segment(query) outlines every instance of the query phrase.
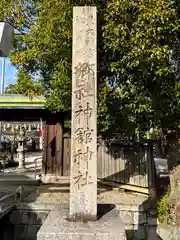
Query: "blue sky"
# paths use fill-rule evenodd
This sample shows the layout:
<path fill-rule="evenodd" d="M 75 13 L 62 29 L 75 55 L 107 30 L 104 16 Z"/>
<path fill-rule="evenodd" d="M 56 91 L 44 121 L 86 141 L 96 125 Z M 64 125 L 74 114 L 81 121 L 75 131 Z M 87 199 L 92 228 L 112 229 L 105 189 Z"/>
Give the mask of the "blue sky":
<path fill-rule="evenodd" d="M 16 82 L 17 76 L 17 69 L 11 65 L 10 60 L 7 58 L 6 57 L 5 64 L 5 88 L 8 86 L 6 85 L 13 84 Z M 2 58 L 0 58 L 0 78 L 1 80 L 2 66 Z"/>

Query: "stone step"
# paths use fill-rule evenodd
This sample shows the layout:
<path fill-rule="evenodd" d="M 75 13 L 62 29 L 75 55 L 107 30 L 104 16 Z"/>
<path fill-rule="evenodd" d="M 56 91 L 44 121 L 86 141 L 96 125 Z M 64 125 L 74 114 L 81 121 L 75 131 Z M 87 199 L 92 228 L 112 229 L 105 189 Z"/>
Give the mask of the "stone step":
<path fill-rule="evenodd" d="M 68 176 L 61 176 L 47 175 L 43 175 L 41 179 L 42 183 L 47 184 L 56 184 L 69 185 L 70 183 L 70 177 Z"/>
<path fill-rule="evenodd" d="M 9 185 L 7 186 L 11 185 L 9 186 L 15 185 L 19 186 L 19 185 L 23 186 L 24 185 L 35 186 L 39 186 L 41 182 L 40 181 L 40 180 L 29 179 L 23 178 L 25 179 L 21 178 L 5 178 L 1 177 L 0 180 L 0 186 L 4 185 L 3 186 Z"/>
<path fill-rule="evenodd" d="M 10 212 L 14 209 L 16 208 L 16 204 L 15 203 L 11 203 L 13 204 L 8 205 L 4 208 L 2 212 L 0 212 L 0 219 Z"/>

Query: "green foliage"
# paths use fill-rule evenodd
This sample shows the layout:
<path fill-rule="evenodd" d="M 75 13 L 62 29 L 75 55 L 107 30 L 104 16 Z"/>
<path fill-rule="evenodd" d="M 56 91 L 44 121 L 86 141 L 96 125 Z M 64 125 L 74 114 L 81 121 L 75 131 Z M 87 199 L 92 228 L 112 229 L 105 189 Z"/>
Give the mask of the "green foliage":
<path fill-rule="evenodd" d="M 158 217 L 160 222 L 163 223 L 168 223 L 170 215 L 168 214 L 170 213 L 169 208 L 169 200 L 170 188 L 165 195 L 161 197 L 160 201 L 159 199 L 157 210 L 158 210 Z"/>
<path fill-rule="evenodd" d="M 111 134 L 121 133 L 121 135 L 130 136 L 132 135 L 134 128 L 135 130 L 136 124 L 135 120 L 133 117 L 132 113 L 133 103 L 129 104 L 127 96 L 122 96 L 119 90 L 112 88 L 107 87 L 103 87 L 99 92 L 98 101 L 98 125 L 100 133 L 107 136 L 105 137 L 110 137 L 113 135 Z"/>
<path fill-rule="evenodd" d="M 38 0 L 15 0 L 17 1 L 11 0 L 1 0 L 0 3 L 0 20 L 2 21 L 6 21 L 13 25 L 14 26 L 19 30 L 23 32 L 24 30 L 24 28 L 29 29 L 34 23 L 34 19 L 36 12 L 35 10 L 38 2 Z"/>
<path fill-rule="evenodd" d="M 98 9 L 98 86 L 98 119 L 99 131 L 106 136 L 111 136 L 112 133 L 120 133 L 128 135 L 132 135 L 138 132 L 144 137 L 149 129 L 152 127 L 156 129 L 160 128 L 165 132 L 170 128 L 177 128 L 179 125 L 180 113 L 180 87 L 176 71 L 178 68 L 178 55 L 179 31 L 178 6 L 177 1 L 159 0 L 145 1 L 147 0 L 134 0 L 130 1 L 124 0 L 77 0 L 73 1 L 59 0 L 25 0 L 18 0 L 16 6 L 13 5 L 15 1 L 8 1 L 2 0 L 0 4 L 0 19 L 6 19 L 13 11 L 13 15 L 10 20 L 21 32 L 25 26 L 28 34 L 15 37 L 14 46 L 14 50 L 11 56 L 11 60 L 13 64 L 23 69 L 30 76 L 34 73 L 38 74 L 42 80 L 44 94 L 47 100 L 47 107 L 53 112 L 59 111 L 68 112 L 71 108 L 71 87 L 72 31 L 72 8 L 76 5 L 96 5 Z M 175 60 L 175 62 L 170 62 L 169 58 L 171 49 Z"/>
<path fill-rule="evenodd" d="M 180 112 L 179 97 L 179 84 L 175 77 L 173 64 L 170 61 L 170 51 L 174 49 L 175 45 L 175 41 L 179 32 L 179 21 L 177 17 L 175 9 L 171 8 L 167 0 L 152 1 L 140 0 L 134 1 L 117 0 L 115 1 L 109 1 L 106 9 L 104 31 L 103 35 L 104 39 L 105 50 L 113 52 L 113 57 L 110 64 L 110 69 L 116 79 L 116 85 L 120 90 L 120 101 L 119 108 L 124 108 L 124 105 L 129 108 L 129 111 L 123 113 L 126 115 L 122 118 L 132 119 L 134 127 L 138 128 L 141 132 L 150 128 L 158 126 L 164 130 L 168 128 L 176 128 Z M 130 127 L 128 120 L 126 128 Z"/>
<path fill-rule="evenodd" d="M 20 69 L 18 73 L 17 80 L 16 84 L 11 84 L 6 88 L 5 93 L 8 94 L 22 94 L 31 98 L 35 96 L 39 96 L 42 95 L 43 89 L 41 83 L 33 80 L 30 75 L 25 72 L 24 70 Z"/>
<path fill-rule="evenodd" d="M 38 1 L 36 4 L 36 22 L 29 29 L 29 34 L 16 38 L 15 46 L 15 50 L 11 57 L 12 62 L 14 65 L 21 66 L 29 73 L 34 73 L 38 72 L 42 80 L 45 92 L 44 93 L 47 99 L 47 106 L 53 111 L 60 111 L 58 110 L 68 111 L 70 107 L 71 72 L 71 48 L 72 30 L 70 22 L 71 10 L 70 5 L 65 1 L 58 1 L 54 0 L 50 1 Z M 25 45 L 20 49 L 16 47 L 21 39 Z"/>
<path fill-rule="evenodd" d="M 19 0 L 18 3 L 21 10 L 28 11 L 27 14 L 21 14 L 23 15 L 15 14 L 14 20 L 15 25 L 19 30 L 24 22 L 24 26 L 28 26 L 28 34 L 19 36 L 16 36 L 14 43 L 14 51 L 11 56 L 11 60 L 14 65 L 19 66 L 26 70 L 30 74 L 38 72 L 42 81 L 44 89 L 44 94 L 47 101 L 47 106 L 52 112 L 61 111 L 68 112 L 71 108 L 71 90 L 72 46 L 72 13 L 73 5 L 95 5 L 102 1 L 91 0 L 87 1 L 83 0 L 72 1 L 58 0 L 47 0 L 29 1 Z M 8 7 L 8 9 L 12 9 L 12 2 Z M 28 9 L 24 9 L 26 5 L 28 5 Z M 35 19 L 32 25 L 31 19 Z M 15 7 L 15 12 L 18 10 Z M 23 16 L 23 19 L 20 18 Z"/>

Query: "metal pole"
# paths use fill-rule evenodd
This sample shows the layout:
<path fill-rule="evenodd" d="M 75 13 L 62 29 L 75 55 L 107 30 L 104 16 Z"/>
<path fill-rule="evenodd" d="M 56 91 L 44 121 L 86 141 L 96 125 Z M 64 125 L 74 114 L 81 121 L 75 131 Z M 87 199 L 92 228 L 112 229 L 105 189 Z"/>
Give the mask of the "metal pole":
<path fill-rule="evenodd" d="M 0 88 L 1 92 L 0 92 L 2 96 L 4 93 L 4 83 L 5 69 L 5 57 L 3 57 L 2 60 L 2 66 L 1 79 L 1 90 Z"/>
<path fill-rule="evenodd" d="M 5 69 L 5 57 L 3 57 L 2 59 L 2 63 L 1 78 L 1 83 L 0 90 L 0 94 L 3 95 L 4 91 L 4 83 Z M 2 149 L 2 122 L 0 122 L 0 149 Z"/>

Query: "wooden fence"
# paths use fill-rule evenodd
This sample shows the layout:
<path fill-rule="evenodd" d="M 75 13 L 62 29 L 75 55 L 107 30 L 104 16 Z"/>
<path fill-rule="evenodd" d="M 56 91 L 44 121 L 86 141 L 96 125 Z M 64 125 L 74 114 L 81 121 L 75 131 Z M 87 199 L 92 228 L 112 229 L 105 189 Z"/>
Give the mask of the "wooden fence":
<path fill-rule="evenodd" d="M 154 183 L 154 170 L 152 154 L 152 149 L 151 145 L 140 143 L 124 143 L 122 142 L 100 141 L 97 148 L 98 154 L 98 178 L 101 179 L 113 182 L 131 185 L 141 187 L 150 188 Z"/>
<path fill-rule="evenodd" d="M 152 188 L 154 184 L 155 180 L 154 175 L 155 171 L 153 163 L 152 148 L 151 144 L 135 143 L 129 143 L 108 141 L 104 141 L 99 139 L 97 146 L 97 171 L 98 179 L 100 179 L 118 183 L 127 184 L 140 187 L 148 188 Z M 49 163 L 49 167 L 46 167 L 46 173 L 57 174 L 63 176 L 69 176 L 70 174 L 71 143 L 70 134 L 67 133 L 63 135 L 62 141 L 56 141 L 55 145 L 58 151 L 57 152 L 57 157 L 54 157 L 56 154 L 49 156 L 51 155 L 50 151 L 55 152 L 56 150 L 52 150 L 52 144 L 48 143 L 52 140 L 59 138 L 59 131 L 57 131 L 58 127 L 54 126 L 54 131 L 52 131 L 58 135 L 56 137 L 51 135 L 47 137 L 48 141 L 44 146 L 51 146 L 47 150 L 45 156 L 51 157 L 52 159 Z M 60 149 L 62 150 L 62 154 L 60 154 Z M 59 159 L 61 156 L 61 160 Z"/>

